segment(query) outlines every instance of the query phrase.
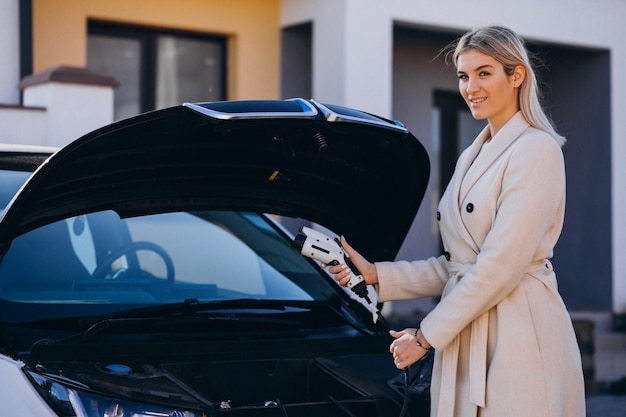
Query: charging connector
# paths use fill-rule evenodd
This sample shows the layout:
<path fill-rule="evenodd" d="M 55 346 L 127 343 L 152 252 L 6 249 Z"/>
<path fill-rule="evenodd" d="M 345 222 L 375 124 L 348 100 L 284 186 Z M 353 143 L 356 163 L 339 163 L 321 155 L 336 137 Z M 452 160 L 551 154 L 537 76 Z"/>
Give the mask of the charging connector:
<path fill-rule="evenodd" d="M 292 243 L 292 247 L 297 250 L 304 256 L 318 261 L 330 266 L 346 264 L 350 272 L 349 280 L 346 286 L 352 290 L 357 296 L 365 300 L 374 318 L 374 322 L 382 326 L 385 330 L 389 331 L 390 327 L 376 306 L 374 306 L 369 296 L 366 282 L 357 267 L 353 264 L 348 255 L 344 252 L 338 239 L 332 239 L 328 236 L 316 230 L 306 227 L 302 227 L 299 234 L 295 238 Z M 409 397 L 408 393 L 409 383 L 409 368 L 404 368 L 405 380 L 405 393 L 404 402 L 401 410 L 400 417 L 408 416 L 408 407 Z"/>
<path fill-rule="evenodd" d="M 359 297 L 367 302 L 367 308 L 372 312 L 374 321 L 385 328 L 386 331 L 390 330 L 389 326 L 386 321 L 370 298 L 367 285 L 361 273 L 353 263 L 343 249 L 338 239 L 333 239 L 321 232 L 307 227 L 302 227 L 292 243 L 292 247 L 297 250 L 304 256 L 316 260 L 329 266 L 346 265 L 349 271 L 348 281 L 346 287 L 350 289 Z"/>

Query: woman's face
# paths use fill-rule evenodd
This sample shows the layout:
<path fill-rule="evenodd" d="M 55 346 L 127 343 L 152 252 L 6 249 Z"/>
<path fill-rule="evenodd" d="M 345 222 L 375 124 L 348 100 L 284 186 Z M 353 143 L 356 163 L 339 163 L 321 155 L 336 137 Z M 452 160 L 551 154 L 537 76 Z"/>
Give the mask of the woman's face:
<path fill-rule="evenodd" d="M 459 90 L 470 109 L 474 119 L 487 119 L 490 125 L 492 137 L 519 109 L 518 88 L 524 78 L 525 72 L 522 66 L 517 66 L 512 75 L 507 75 L 502 64 L 493 58 L 475 50 L 469 50 L 460 54 L 457 59 L 457 72 L 459 80 Z"/>

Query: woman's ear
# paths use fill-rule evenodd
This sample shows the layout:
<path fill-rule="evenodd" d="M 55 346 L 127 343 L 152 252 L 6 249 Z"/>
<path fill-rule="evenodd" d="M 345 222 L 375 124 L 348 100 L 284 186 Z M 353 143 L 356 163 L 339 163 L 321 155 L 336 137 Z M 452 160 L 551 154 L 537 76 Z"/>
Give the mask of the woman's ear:
<path fill-rule="evenodd" d="M 525 78 L 526 74 L 526 68 L 522 65 L 517 65 L 514 69 L 513 73 L 511 77 L 514 87 L 519 87 L 523 82 Z"/>

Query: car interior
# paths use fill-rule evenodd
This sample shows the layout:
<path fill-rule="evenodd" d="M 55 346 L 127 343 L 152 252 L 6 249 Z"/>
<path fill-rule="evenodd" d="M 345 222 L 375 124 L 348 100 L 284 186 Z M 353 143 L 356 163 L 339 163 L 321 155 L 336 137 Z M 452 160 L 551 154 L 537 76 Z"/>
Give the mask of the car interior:
<path fill-rule="evenodd" d="M 73 217 L 43 226 L 15 238 L 0 265 L 0 297 L 6 300 L 39 303 L 146 303 L 150 304 L 182 301 L 186 299 L 211 300 L 248 298 L 306 300 L 327 296 L 331 293 L 321 288 L 317 279 L 307 279 L 301 271 L 319 274 L 312 265 L 289 247 L 289 240 L 262 215 L 233 212 L 179 212 L 155 214 L 122 219 L 114 211 L 103 211 Z"/>

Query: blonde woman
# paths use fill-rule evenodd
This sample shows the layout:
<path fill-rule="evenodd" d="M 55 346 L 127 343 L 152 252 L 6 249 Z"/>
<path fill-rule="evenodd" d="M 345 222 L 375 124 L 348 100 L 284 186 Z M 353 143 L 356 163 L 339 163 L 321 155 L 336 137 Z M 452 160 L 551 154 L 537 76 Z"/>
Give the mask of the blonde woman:
<path fill-rule="evenodd" d="M 489 123 L 458 159 L 454 174 L 439 203 L 437 216 L 444 249 L 443 255 L 425 260 L 369 263 L 342 238 L 343 245 L 367 283 L 375 286 L 381 301 L 442 295 L 441 301 L 422 321 L 419 326 L 392 333 L 394 340 L 390 347 L 396 367 L 402 370 L 418 360 L 431 348 L 436 350 L 431 391 L 431 415 L 439 417 L 530 417 L 583 417 L 585 413 L 584 388 L 580 354 L 569 314 L 557 290 L 556 276 L 549 261 L 563 225 L 565 205 L 565 171 L 561 147 L 566 140 L 554 130 L 539 103 L 537 82 L 523 40 L 509 28 L 490 26 L 468 32 L 459 39 L 453 54 L 459 82 L 459 91 L 476 119 L 485 119 Z M 346 285 L 347 272 L 338 267 L 330 267 L 330 271 L 341 285 Z"/>

